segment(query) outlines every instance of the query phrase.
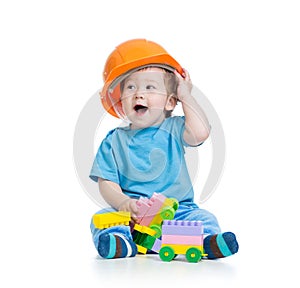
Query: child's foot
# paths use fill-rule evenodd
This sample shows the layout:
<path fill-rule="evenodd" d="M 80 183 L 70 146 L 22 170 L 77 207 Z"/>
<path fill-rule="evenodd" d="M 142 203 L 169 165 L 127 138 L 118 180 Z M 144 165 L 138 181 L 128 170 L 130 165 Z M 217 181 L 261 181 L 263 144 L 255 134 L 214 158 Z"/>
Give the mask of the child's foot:
<path fill-rule="evenodd" d="M 100 235 L 99 240 L 98 251 L 101 257 L 109 259 L 110 258 L 115 258 L 134 257 L 137 253 L 137 248 L 135 243 L 122 234 L 114 233 L 115 234 L 109 233 L 104 233 Z"/>
<path fill-rule="evenodd" d="M 230 232 L 226 232 L 224 233 L 212 235 L 207 236 L 204 240 L 204 250 L 206 254 L 208 254 L 207 258 L 209 259 L 213 259 L 227 257 L 234 254 L 238 251 L 239 247 L 239 246 L 234 233 Z"/>

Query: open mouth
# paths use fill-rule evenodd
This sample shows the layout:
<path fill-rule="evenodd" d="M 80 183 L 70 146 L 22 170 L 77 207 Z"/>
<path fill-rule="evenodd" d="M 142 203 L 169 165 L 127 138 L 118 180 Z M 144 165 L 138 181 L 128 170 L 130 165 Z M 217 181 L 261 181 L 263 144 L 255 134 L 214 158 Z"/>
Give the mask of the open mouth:
<path fill-rule="evenodd" d="M 140 104 L 136 104 L 138 105 L 135 105 L 133 109 L 139 114 L 144 114 L 148 109 L 149 108 L 145 106 Z"/>

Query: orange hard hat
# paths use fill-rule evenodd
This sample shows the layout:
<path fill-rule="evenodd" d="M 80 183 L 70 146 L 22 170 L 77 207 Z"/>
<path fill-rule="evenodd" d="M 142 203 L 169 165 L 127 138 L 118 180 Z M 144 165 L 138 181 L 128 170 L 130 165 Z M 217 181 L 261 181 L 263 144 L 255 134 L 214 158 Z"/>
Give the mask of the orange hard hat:
<path fill-rule="evenodd" d="M 116 117 L 121 118 L 122 107 L 120 101 L 120 90 L 119 83 L 126 75 L 143 67 L 152 66 L 157 66 L 172 71 L 177 70 L 182 76 L 184 72 L 182 68 L 178 62 L 174 58 L 170 56 L 164 48 L 156 43 L 145 39 L 134 39 L 122 43 L 116 47 L 114 51 L 108 56 L 104 69 L 103 74 L 104 85 L 100 94 L 103 107 L 112 115 Z"/>

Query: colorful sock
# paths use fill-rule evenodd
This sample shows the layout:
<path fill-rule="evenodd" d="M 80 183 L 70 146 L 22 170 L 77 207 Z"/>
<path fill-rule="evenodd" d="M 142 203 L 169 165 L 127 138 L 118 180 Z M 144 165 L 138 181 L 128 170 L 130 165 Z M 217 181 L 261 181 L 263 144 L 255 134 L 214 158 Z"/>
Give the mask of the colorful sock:
<path fill-rule="evenodd" d="M 116 233 L 104 233 L 100 235 L 99 240 L 98 251 L 100 255 L 104 258 L 110 259 L 111 258 L 115 258 L 134 257 L 137 253 L 137 248 L 135 243 L 122 234 Z"/>
<path fill-rule="evenodd" d="M 208 254 L 207 258 L 209 259 L 213 259 L 227 257 L 234 254 L 238 251 L 239 247 L 239 246 L 234 233 L 230 232 L 226 232 L 224 233 L 212 235 L 207 236 L 204 240 L 204 250 L 206 254 Z"/>

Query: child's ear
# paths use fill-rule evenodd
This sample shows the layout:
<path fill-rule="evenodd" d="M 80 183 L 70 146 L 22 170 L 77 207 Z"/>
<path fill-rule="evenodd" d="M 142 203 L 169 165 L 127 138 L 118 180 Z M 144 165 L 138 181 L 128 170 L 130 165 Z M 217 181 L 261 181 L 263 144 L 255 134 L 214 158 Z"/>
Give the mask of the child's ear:
<path fill-rule="evenodd" d="M 165 110 L 169 111 L 173 111 L 175 108 L 177 104 L 177 99 L 176 97 L 173 93 L 169 95 L 166 102 L 165 109 Z"/>

